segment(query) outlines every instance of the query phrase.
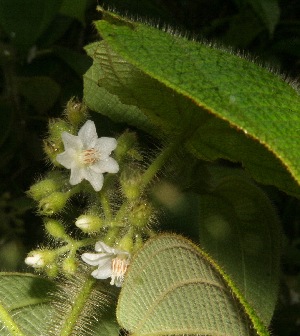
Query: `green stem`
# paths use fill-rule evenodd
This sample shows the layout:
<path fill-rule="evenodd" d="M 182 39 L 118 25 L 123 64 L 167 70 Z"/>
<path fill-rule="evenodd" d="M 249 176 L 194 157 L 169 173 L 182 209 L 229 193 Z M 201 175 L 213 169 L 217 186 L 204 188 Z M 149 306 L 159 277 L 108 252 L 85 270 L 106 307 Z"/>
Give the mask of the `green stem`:
<path fill-rule="evenodd" d="M 77 297 L 74 298 L 72 308 L 64 322 L 64 323 L 61 330 L 60 336 L 67 336 L 71 335 L 78 321 L 78 319 L 82 312 L 90 295 L 94 285 L 96 281 L 93 277 L 89 277 L 88 278 L 81 289 L 77 296 Z"/>
<path fill-rule="evenodd" d="M 142 179 L 140 187 L 141 193 L 145 188 L 149 183 L 150 183 L 153 178 L 162 167 L 163 165 L 166 161 L 175 151 L 178 147 L 180 142 L 179 139 L 178 140 L 173 142 L 161 152 L 151 164 L 145 172 L 142 177 Z"/>

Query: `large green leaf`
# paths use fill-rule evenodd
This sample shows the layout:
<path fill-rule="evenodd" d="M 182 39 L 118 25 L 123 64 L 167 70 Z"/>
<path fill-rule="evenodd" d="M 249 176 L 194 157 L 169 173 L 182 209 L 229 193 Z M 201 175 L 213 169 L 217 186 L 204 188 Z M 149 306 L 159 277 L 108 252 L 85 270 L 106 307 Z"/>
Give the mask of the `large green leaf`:
<path fill-rule="evenodd" d="M 104 20 L 98 21 L 96 26 L 105 41 L 91 47 L 89 51 L 94 59 L 94 64 L 85 77 L 85 99 L 92 109 L 142 128 L 153 134 L 153 129 L 158 128 L 157 134 L 161 132 L 174 135 L 181 133 L 189 150 L 198 157 L 211 160 L 222 158 L 241 162 L 259 182 L 272 184 L 292 194 L 299 195 L 299 189 L 292 176 L 300 182 L 300 158 L 298 154 L 300 139 L 297 134 L 300 117 L 298 113 L 299 93 L 279 77 L 245 59 L 222 50 L 158 30 L 152 27 L 122 19 L 104 11 Z M 113 101 L 119 102 L 116 106 L 112 105 Z"/>
<path fill-rule="evenodd" d="M 208 255 L 187 240 L 179 236 L 171 235 L 163 235 L 150 240 L 137 254 L 130 266 L 123 285 L 117 308 L 117 318 L 120 324 L 133 335 L 215 335 L 241 336 L 246 335 L 268 335 L 268 332 L 229 278 Z"/>
<path fill-rule="evenodd" d="M 267 326 L 270 322 L 274 311 L 278 296 L 281 239 L 279 221 L 270 201 L 261 190 L 248 180 L 241 176 L 237 176 L 232 173 L 223 175 L 216 180 L 211 192 L 207 194 L 197 195 L 199 202 L 198 214 L 197 219 L 198 223 L 200 244 L 234 280 L 243 295 L 256 311 Z"/>
<path fill-rule="evenodd" d="M 33 336 L 44 335 L 46 326 L 53 312 L 52 308 L 49 303 L 50 300 L 48 292 L 54 289 L 54 284 L 50 281 L 31 274 L 17 273 L 0 273 L 0 324 L 1 336 Z"/>

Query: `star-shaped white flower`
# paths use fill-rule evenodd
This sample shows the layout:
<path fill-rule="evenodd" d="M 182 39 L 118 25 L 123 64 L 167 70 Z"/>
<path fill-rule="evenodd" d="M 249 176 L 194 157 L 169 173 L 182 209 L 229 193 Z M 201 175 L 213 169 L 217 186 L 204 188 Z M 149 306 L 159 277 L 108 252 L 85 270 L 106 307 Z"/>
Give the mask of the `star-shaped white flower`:
<path fill-rule="evenodd" d="M 61 133 L 65 151 L 62 153 L 57 155 L 56 160 L 64 167 L 71 170 L 70 184 L 75 185 L 79 183 L 84 179 L 88 180 L 91 184 L 95 191 L 100 191 L 103 185 L 103 173 L 117 173 L 119 170 L 119 165 L 114 159 L 110 157 L 111 152 L 116 148 L 117 142 L 115 138 L 104 137 L 98 138 L 94 121 L 88 120 L 81 128 L 78 133 L 78 137 L 67 132 Z"/>
<path fill-rule="evenodd" d="M 95 244 L 95 251 L 99 253 L 83 253 L 81 257 L 83 261 L 90 265 L 99 267 L 90 274 L 97 279 L 106 279 L 111 277 L 110 285 L 116 285 L 117 287 L 121 287 L 123 282 L 125 273 L 130 262 L 130 255 L 128 252 L 115 249 L 108 246 L 103 242 L 100 241 Z"/>

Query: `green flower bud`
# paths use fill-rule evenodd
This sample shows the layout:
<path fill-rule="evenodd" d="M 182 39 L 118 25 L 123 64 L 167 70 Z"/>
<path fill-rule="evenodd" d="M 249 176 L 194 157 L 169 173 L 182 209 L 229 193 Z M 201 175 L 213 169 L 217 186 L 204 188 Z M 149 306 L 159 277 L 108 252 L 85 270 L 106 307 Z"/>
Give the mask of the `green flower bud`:
<path fill-rule="evenodd" d="M 50 216 L 62 210 L 66 204 L 67 200 L 68 202 L 69 195 L 68 193 L 56 192 L 55 192 L 40 200 L 39 205 L 39 212 L 43 215 Z"/>
<path fill-rule="evenodd" d="M 49 177 L 46 177 L 45 179 L 38 182 L 31 186 L 28 192 L 27 191 L 28 195 L 36 201 L 39 201 L 46 196 L 60 189 L 61 185 L 61 178 L 60 174 L 49 174 Z"/>
<path fill-rule="evenodd" d="M 49 278 L 54 278 L 58 275 L 59 271 L 58 266 L 55 264 L 50 264 L 52 265 L 48 265 L 45 269 L 46 270 L 44 270 Z"/>
<path fill-rule="evenodd" d="M 146 226 L 151 220 L 152 215 L 153 217 L 154 211 L 154 210 L 151 205 L 150 205 L 146 202 L 142 202 L 140 203 L 135 205 L 131 210 L 128 217 L 129 223 L 133 225 L 134 226 L 141 228 Z"/>
<path fill-rule="evenodd" d="M 119 235 L 119 228 L 115 228 L 110 228 L 107 233 L 105 237 L 102 240 L 104 243 L 110 246 L 113 246 L 116 240 Z"/>
<path fill-rule="evenodd" d="M 120 178 L 120 182 L 123 194 L 130 200 L 134 200 L 140 196 L 140 187 L 142 180 L 142 175 L 138 167 L 130 165 L 126 167 L 125 167 L 121 174 Z"/>
<path fill-rule="evenodd" d="M 41 269 L 52 263 L 55 258 L 55 252 L 51 250 L 34 250 L 29 253 L 25 260 L 25 263 L 29 266 L 31 266 L 37 269 Z"/>
<path fill-rule="evenodd" d="M 118 143 L 118 145 L 114 152 L 117 160 L 119 162 L 126 156 L 128 155 L 137 159 L 142 159 L 141 155 L 140 155 L 134 147 L 137 143 L 137 139 L 136 134 L 132 132 L 126 131 L 117 139 Z"/>
<path fill-rule="evenodd" d="M 133 251 L 134 253 L 138 251 L 139 249 L 143 247 L 144 243 L 144 242 L 140 234 L 136 234 L 134 238 L 135 238 L 134 246 Z"/>
<path fill-rule="evenodd" d="M 132 252 L 133 248 L 133 241 L 132 234 L 133 233 L 129 232 L 127 234 L 122 237 L 122 238 L 118 243 L 118 249 L 126 251 L 130 253 Z"/>
<path fill-rule="evenodd" d="M 61 136 L 64 131 L 69 133 L 73 133 L 73 130 L 69 123 L 61 119 L 51 119 L 49 122 L 48 126 L 49 132 L 49 140 L 56 141 L 56 140 L 60 140 L 61 142 Z"/>
<path fill-rule="evenodd" d="M 99 231 L 99 229 L 103 227 L 103 221 L 99 216 L 87 214 L 88 215 L 82 215 L 78 217 L 75 223 L 76 226 L 86 233 L 91 233 Z"/>
<path fill-rule="evenodd" d="M 65 273 L 69 275 L 73 275 L 76 272 L 77 268 L 77 263 L 74 257 L 69 257 L 65 259 L 62 264 L 62 268 Z"/>
<path fill-rule="evenodd" d="M 65 114 L 68 120 L 72 125 L 76 127 L 87 119 L 88 113 L 88 109 L 86 105 L 74 97 L 68 101 L 65 112 Z"/>
<path fill-rule="evenodd" d="M 58 221 L 51 219 L 50 219 L 45 222 L 45 228 L 50 235 L 56 238 L 58 238 L 62 239 L 62 238 L 66 237 L 66 233 L 63 224 Z"/>
<path fill-rule="evenodd" d="M 56 160 L 56 156 L 64 151 L 64 147 L 62 141 L 60 140 L 53 141 L 49 139 L 45 139 L 43 143 L 43 148 L 45 153 L 49 159 L 52 164 L 58 167 L 62 167 L 61 166 Z"/>

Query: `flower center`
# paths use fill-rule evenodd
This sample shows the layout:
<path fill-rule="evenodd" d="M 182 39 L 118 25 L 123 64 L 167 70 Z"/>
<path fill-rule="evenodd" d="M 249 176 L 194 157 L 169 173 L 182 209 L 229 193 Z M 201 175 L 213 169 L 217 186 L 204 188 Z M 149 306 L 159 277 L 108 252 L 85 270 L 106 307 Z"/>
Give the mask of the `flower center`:
<path fill-rule="evenodd" d="M 113 259 L 112 258 L 112 263 L 111 265 L 112 269 L 111 280 L 110 284 L 113 285 L 116 283 L 116 285 L 121 285 L 124 279 L 124 276 L 127 270 L 129 263 L 128 259 L 126 259 L 117 257 Z"/>
<path fill-rule="evenodd" d="M 80 158 L 81 162 L 85 164 L 86 165 L 90 165 L 96 163 L 100 158 L 99 152 L 94 148 L 89 149 L 85 150 L 80 154 Z"/>

